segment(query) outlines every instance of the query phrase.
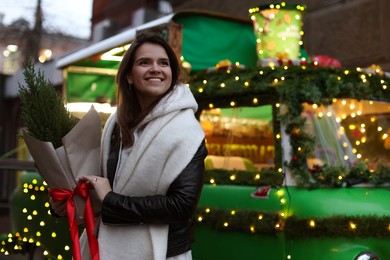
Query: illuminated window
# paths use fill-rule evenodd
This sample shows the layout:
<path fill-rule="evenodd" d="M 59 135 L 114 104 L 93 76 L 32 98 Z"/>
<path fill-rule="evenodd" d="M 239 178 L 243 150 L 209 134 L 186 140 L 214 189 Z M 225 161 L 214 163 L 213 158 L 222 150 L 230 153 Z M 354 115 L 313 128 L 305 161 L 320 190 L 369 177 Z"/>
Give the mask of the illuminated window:
<path fill-rule="evenodd" d="M 325 163 L 332 166 L 342 165 L 349 167 L 353 165 L 359 160 L 369 163 L 374 163 L 379 162 L 385 165 L 390 165 L 390 104 L 385 102 L 348 99 L 341 99 L 335 101 L 332 105 L 327 107 L 321 106 L 305 105 L 305 111 L 303 116 L 306 117 L 309 130 L 315 137 L 316 142 L 313 156 L 309 160 L 309 164 L 317 164 L 321 165 Z"/>
<path fill-rule="evenodd" d="M 272 106 L 259 106 L 255 107 L 215 108 L 202 111 L 200 118 L 201 125 L 206 135 L 206 139 L 209 155 L 205 161 L 207 169 L 248 170 L 259 169 L 263 167 L 273 167 L 274 161 L 274 139 L 272 123 Z"/>

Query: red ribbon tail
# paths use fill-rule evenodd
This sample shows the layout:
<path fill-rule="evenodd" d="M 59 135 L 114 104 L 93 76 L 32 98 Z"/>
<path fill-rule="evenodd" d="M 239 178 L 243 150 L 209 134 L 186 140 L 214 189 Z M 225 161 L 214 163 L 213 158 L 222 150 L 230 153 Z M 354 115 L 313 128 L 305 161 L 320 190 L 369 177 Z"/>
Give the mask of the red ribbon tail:
<path fill-rule="evenodd" d="M 68 221 L 70 230 L 71 238 L 73 246 L 72 247 L 72 251 L 73 259 L 76 260 L 81 260 L 80 249 L 80 245 L 77 222 L 75 216 L 75 206 L 73 200 L 73 196 L 68 197 L 67 205 L 67 209 Z"/>
<path fill-rule="evenodd" d="M 98 242 L 96 237 L 94 234 L 94 214 L 91 200 L 88 191 L 88 195 L 86 201 L 86 205 L 84 213 L 84 221 L 88 238 L 88 242 L 92 259 L 93 260 L 99 260 L 99 251 Z"/>
<path fill-rule="evenodd" d="M 72 192 L 68 190 L 62 189 L 51 189 L 50 194 L 55 201 L 62 200 L 67 200 L 66 204 L 68 221 L 72 243 L 72 254 L 74 260 L 82 260 L 81 257 L 80 243 L 79 239 L 78 226 L 75 215 L 76 211 L 73 199 L 73 195 L 77 194 L 86 200 L 84 212 L 84 222 L 87 234 L 89 247 L 92 258 L 92 260 L 99 260 L 99 250 L 97 238 L 94 234 L 94 214 L 92 204 L 89 193 L 90 188 L 87 183 L 83 182 L 76 186 L 76 187 Z"/>

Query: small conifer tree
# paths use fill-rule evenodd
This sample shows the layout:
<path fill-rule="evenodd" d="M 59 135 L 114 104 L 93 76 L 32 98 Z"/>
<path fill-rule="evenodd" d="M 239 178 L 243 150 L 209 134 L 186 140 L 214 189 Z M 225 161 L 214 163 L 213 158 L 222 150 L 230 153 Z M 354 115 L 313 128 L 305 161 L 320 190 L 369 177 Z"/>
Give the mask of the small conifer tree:
<path fill-rule="evenodd" d="M 65 107 L 63 98 L 60 94 L 48 80 L 46 80 L 43 72 L 39 70 L 36 73 L 34 65 L 31 61 L 28 61 L 25 66 L 24 74 L 25 86 L 19 83 L 19 96 L 21 103 L 21 111 L 27 133 L 40 141 L 51 142 L 55 148 L 62 146 L 61 138 L 67 134 L 77 123 L 78 119 L 70 114 L 70 113 Z"/>

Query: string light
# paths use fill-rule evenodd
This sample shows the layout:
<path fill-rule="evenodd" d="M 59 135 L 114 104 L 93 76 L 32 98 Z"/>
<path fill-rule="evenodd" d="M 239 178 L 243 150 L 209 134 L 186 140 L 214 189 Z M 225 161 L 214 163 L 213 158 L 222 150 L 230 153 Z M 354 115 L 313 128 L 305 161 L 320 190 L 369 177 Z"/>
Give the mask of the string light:
<path fill-rule="evenodd" d="M 30 206 L 37 205 L 37 203 L 41 203 L 40 199 L 42 194 L 46 199 L 47 195 L 46 190 L 47 184 L 39 179 L 34 178 L 28 183 L 22 183 L 23 190 L 20 191 L 28 195 L 28 198 L 35 202 L 30 203 L 29 207 L 22 208 L 21 211 L 25 215 L 25 219 L 29 221 L 28 225 L 35 225 L 33 231 L 26 226 L 22 228 L 23 236 L 18 232 L 8 234 L 7 240 L 1 240 L 0 252 L 6 255 L 11 253 L 10 251 L 11 249 L 13 254 L 18 251 L 26 250 L 26 246 L 29 244 L 34 244 L 38 247 L 42 246 L 41 239 L 47 239 L 47 234 L 53 238 L 57 236 L 57 233 L 53 231 L 49 233 L 46 229 L 46 224 L 44 220 L 39 220 L 40 213 L 39 208 L 35 208 L 29 209 Z M 49 208 L 50 204 L 45 199 L 39 207 L 45 208 Z M 62 253 L 57 256 L 57 259 L 63 259 Z M 46 255 L 49 255 L 48 251 L 45 249 Z M 42 230 L 40 229 L 37 230 L 37 228 L 42 228 Z"/>
<path fill-rule="evenodd" d="M 255 233 L 255 227 L 254 226 L 250 226 L 250 229 L 251 233 Z"/>
<path fill-rule="evenodd" d="M 355 230 L 356 230 L 357 226 L 356 224 L 351 221 L 350 220 L 349 225 L 350 229 Z"/>
<path fill-rule="evenodd" d="M 309 223 L 309 227 L 314 228 L 315 226 L 315 221 L 314 220 L 310 220 Z"/>

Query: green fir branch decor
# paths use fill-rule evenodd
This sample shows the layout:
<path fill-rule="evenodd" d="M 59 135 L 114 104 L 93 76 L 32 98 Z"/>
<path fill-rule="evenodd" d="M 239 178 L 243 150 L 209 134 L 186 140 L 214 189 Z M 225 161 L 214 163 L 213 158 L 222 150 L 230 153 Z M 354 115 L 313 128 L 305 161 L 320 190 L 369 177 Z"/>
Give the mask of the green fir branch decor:
<path fill-rule="evenodd" d="M 253 234 L 268 235 L 273 236 L 282 231 L 287 239 L 331 238 L 367 238 L 371 237 L 376 238 L 390 238 L 390 232 L 389 228 L 390 216 L 336 216 L 322 217 L 302 218 L 291 216 L 284 218 L 280 217 L 279 212 L 265 212 L 253 210 L 240 210 L 211 208 L 202 206 L 198 206 L 196 210 L 196 220 L 198 225 L 204 225 L 220 231 L 228 232 L 237 231 Z"/>
<path fill-rule="evenodd" d="M 205 184 L 224 185 L 239 185 L 258 186 L 269 185 L 273 187 L 278 187 L 282 186 L 283 182 L 283 175 L 273 168 L 265 168 L 259 171 L 227 170 L 221 169 L 207 170 L 205 171 L 204 182 Z"/>
<path fill-rule="evenodd" d="M 390 221 L 390 217 L 386 216 L 339 216 L 316 218 L 299 218 L 292 216 L 286 219 L 284 230 L 285 237 L 290 239 L 301 238 L 335 238 L 339 237 L 350 238 L 367 238 L 371 237 L 380 238 L 389 238 L 390 234 L 389 225 Z"/>
<path fill-rule="evenodd" d="M 24 73 L 25 85 L 19 84 L 19 95 L 21 103 L 22 118 L 23 118 L 27 133 L 40 141 L 52 142 L 54 148 L 62 147 L 61 138 L 66 134 L 75 126 L 78 121 L 78 119 L 70 114 L 65 107 L 63 98 L 60 94 L 49 81 L 45 79 L 44 73 L 39 70 L 36 72 L 33 62 L 28 61 L 25 67 Z"/>
<path fill-rule="evenodd" d="M 197 217 L 197 223 L 208 226 L 213 228 L 217 230 L 226 231 L 237 231 L 254 234 L 275 235 L 278 231 L 277 227 L 280 220 L 278 214 L 272 213 L 247 210 L 229 210 L 204 207 L 197 207 L 195 216 Z"/>
<path fill-rule="evenodd" d="M 189 85 L 199 105 L 200 110 L 208 108 L 223 108 L 230 107 L 272 105 L 279 104 L 278 114 L 275 119 L 283 123 L 286 128 L 286 133 L 290 138 L 292 152 L 290 161 L 284 163 L 291 171 L 298 186 L 311 188 L 320 186 L 331 187 L 340 187 L 345 181 L 356 177 L 355 167 L 349 170 L 327 166 L 322 167 L 315 172 L 307 167 L 306 159 L 311 155 L 314 145 L 314 137 L 308 134 L 306 130 L 305 119 L 300 116 L 303 111 L 303 103 L 322 105 L 330 105 L 334 99 L 343 98 L 348 98 L 384 101 L 390 101 L 390 79 L 380 74 L 369 73 L 359 68 L 354 69 L 340 68 L 320 67 L 309 65 L 301 66 L 262 67 L 248 68 L 224 69 L 196 72 L 191 77 Z M 364 165 L 366 174 L 358 176 L 364 181 L 374 184 L 382 184 L 389 181 L 390 168 L 379 163 L 373 171 L 368 171 L 367 165 Z M 275 154 L 279 154 L 281 149 L 280 145 L 275 145 Z"/>

